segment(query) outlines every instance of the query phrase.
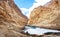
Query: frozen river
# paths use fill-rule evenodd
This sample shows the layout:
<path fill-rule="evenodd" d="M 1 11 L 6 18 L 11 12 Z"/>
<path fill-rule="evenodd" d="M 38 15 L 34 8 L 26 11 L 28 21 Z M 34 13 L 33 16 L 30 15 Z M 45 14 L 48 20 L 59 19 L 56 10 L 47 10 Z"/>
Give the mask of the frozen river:
<path fill-rule="evenodd" d="M 29 34 L 33 34 L 42 35 L 45 33 L 50 32 L 59 32 L 60 34 L 60 31 L 56 30 L 47 29 L 34 27 L 35 26 L 25 26 L 25 29 L 23 30 L 26 34 L 27 31 Z"/>

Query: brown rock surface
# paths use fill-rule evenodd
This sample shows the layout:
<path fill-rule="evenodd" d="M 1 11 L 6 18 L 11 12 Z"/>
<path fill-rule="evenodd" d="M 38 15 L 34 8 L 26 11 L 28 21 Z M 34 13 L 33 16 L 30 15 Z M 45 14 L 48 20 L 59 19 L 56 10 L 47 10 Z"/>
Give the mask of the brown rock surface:
<path fill-rule="evenodd" d="M 43 6 L 40 6 L 34 9 L 33 10 L 30 15 L 30 18 L 28 24 L 31 25 L 40 27 L 52 29 L 60 29 L 60 0 L 51 0 L 51 1 Z"/>
<path fill-rule="evenodd" d="M 27 24 L 28 20 L 28 18 L 22 14 L 18 7 L 17 7 L 13 1 L 14 0 L 0 0 L 0 37 L 27 37 L 25 36 L 29 37 L 28 36 L 20 33 L 22 28 Z"/>
<path fill-rule="evenodd" d="M 44 35 L 40 37 L 60 37 L 60 35 L 56 35 L 50 34 L 52 35 Z"/>
<path fill-rule="evenodd" d="M 60 32 L 47 32 L 49 33 L 45 33 L 45 35 L 41 35 L 41 37 L 60 37 Z"/>

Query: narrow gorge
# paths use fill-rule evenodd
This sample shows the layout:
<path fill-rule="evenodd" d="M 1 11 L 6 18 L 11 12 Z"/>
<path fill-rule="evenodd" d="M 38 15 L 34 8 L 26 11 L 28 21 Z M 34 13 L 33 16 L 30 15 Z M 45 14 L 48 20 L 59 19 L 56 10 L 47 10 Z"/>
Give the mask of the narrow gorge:
<path fill-rule="evenodd" d="M 59 18 L 60 14 L 60 0 L 52 0 L 43 6 L 40 6 L 34 9 L 33 10 L 30 15 L 30 16 L 29 20 L 22 12 L 15 3 L 14 0 L 0 0 L 0 37 L 60 37 L 60 16 Z M 34 33 L 34 31 L 35 31 L 35 32 Z M 37 31 L 37 32 L 36 33 L 36 31 Z M 42 31 L 44 32 L 41 32 Z M 42 33 L 43 33 L 43 34 L 42 35 Z"/>

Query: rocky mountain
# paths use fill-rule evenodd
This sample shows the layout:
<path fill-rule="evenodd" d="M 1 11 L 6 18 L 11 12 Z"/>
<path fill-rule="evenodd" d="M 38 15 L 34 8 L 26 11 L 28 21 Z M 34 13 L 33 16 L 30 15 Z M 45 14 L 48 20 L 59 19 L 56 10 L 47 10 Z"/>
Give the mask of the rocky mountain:
<path fill-rule="evenodd" d="M 60 37 L 60 36 L 59 36 L 60 34 L 58 33 L 57 34 L 56 33 L 54 33 L 54 36 L 49 33 L 46 33 L 44 35 L 38 36 L 38 35 L 30 35 L 28 33 L 25 33 L 22 31 L 27 23 L 31 25 L 38 26 L 38 27 L 44 27 L 44 28 L 60 29 L 60 25 L 59 25 L 60 21 L 59 20 L 60 20 L 59 15 L 60 15 L 59 9 L 60 10 L 60 7 L 59 6 L 60 6 L 60 3 L 59 3 L 60 1 L 58 0 L 55 1 L 53 0 L 51 3 L 46 4 L 45 6 L 40 6 L 40 7 L 36 8 L 32 12 L 30 16 L 30 20 L 29 20 L 29 23 L 28 23 L 28 18 L 25 15 L 22 14 L 21 10 L 17 7 L 17 5 L 14 3 L 14 0 L 0 0 L 0 37 L 50 37 L 50 34 L 52 37 L 55 37 L 55 34 L 56 34 L 56 36 Z M 49 34 L 48 36 L 47 34 Z M 57 35 L 57 34 L 59 34 L 59 35 Z M 55 2 L 53 3 L 53 2 Z M 52 7 L 53 6 L 53 7 Z M 53 33 L 52 33 L 53 34 Z"/>
<path fill-rule="evenodd" d="M 21 11 L 16 5 L 13 1 L 14 0 L 0 0 L 0 37 L 26 37 L 26 35 L 20 33 L 22 28 L 27 24 L 28 20 L 28 18 L 24 15 L 23 15 Z"/>
<path fill-rule="evenodd" d="M 44 5 L 45 6 L 40 6 L 34 9 L 33 10 L 30 15 L 30 18 L 28 24 L 34 26 L 45 28 L 54 29 L 60 30 L 60 0 L 51 0 L 51 1 Z"/>

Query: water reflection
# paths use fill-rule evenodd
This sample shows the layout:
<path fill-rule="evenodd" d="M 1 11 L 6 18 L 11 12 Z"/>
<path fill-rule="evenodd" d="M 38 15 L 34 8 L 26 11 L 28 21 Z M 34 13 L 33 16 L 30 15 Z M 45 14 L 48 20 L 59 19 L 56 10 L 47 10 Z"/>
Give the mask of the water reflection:
<path fill-rule="evenodd" d="M 35 34 L 38 35 L 43 35 L 45 33 L 50 32 L 55 33 L 53 32 L 60 33 L 60 31 L 48 29 L 40 28 L 33 26 L 25 26 L 25 29 L 23 30 L 25 34 L 26 33 L 33 35 Z"/>

